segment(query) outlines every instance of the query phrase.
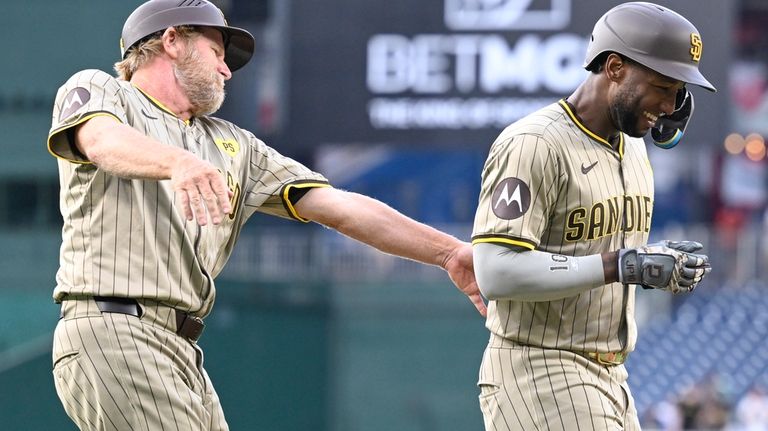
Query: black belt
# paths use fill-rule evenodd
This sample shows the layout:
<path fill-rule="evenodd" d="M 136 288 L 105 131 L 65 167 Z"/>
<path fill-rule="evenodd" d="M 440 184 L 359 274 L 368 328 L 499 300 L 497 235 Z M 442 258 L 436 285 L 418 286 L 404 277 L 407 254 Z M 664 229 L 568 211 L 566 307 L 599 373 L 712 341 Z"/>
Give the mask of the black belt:
<path fill-rule="evenodd" d="M 131 298 L 107 297 L 98 296 L 93 298 L 101 313 L 117 313 L 131 315 L 140 318 L 143 314 L 140 306 L 136 300 Z M 174 309 L 176 314 L 176 333 L 181 336 L 195 342 L 200 338 L 204 329 L 205 325 L 202 319 L 177 309 Z"/>

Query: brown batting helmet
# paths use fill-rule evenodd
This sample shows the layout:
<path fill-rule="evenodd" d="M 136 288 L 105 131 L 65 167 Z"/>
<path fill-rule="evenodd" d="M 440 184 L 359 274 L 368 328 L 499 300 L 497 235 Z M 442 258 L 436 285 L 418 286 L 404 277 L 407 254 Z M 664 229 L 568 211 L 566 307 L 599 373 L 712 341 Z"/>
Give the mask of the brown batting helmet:
<path fill-rule="evenodd" d="M 702 75 L 698 68 L 702 53 L 702 41 L 699 33 L 695 26 L 681 15 L 667 8 L 649 2 L 631 2 L 619 5 L 606 12 L 595 24 L 588 47 L 584 67 L 589 69 L 594 60 L 604 52 L 615 52 L 625 56 L 661 74 L 680 81 L 697 85 L 711 91 L 716 91 L 715 87 Z"/>

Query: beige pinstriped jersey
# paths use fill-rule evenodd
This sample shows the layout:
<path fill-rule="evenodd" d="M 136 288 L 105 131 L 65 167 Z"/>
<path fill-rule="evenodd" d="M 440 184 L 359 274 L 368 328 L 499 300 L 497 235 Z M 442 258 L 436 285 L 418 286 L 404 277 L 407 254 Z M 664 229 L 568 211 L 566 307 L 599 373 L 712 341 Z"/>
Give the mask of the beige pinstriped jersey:
<path fill-rule="evenodd" d="M 538 250 L 566 256 L 582 256 L 639 246 L 647 242 L 651 219 L 653 196 L 652 172 L 643 140 L 622 135 L 617 150 L 583 126 L 565 101 L 544 108 L 507 127 L 492 146 L 483 171 L 481 192 L 474 224 L 473 243 L 487 242 Z M 486 325 L 493 334 L 522 344 L 577 351 L 626 352 L 633 350 L 636 339 L 634 315 L 634 287 L 613 283 L 575 296 L 548 302 L 491 301 Z"/>
<path fill-rule="evenodd" d="M 288 196 L 289 189 L 328 186 L 327 179 L 293 160 L 282 156 L 247 131 L 219 118 L 201 117 L 185 122 L 135 86 L 97 70 L 84 70 L 72 76 L 57 92 L 48 142 L 49 152 L 58 157 L 61 190 L 60 207 L 64 222 L 60 261 L 54 298 L 59 301 L 67 294 L 114 296 L 153 299 L 200 316 L 208 314 L 215 297 L 214 277 L 219 273 L 229 257 L 243 224 L 256 211 L 283 217 L 299 219 Z M 124 179 L 106 173 L 83 158 L 73 143 L 73 127 L 97 115 L 110 116 L 165 144 L 184 148 L 221 169 L 232 192 L 233 213 L 219 225 L 198 226 L 195 221 L 186 221 L 169 181 L 151 181 Z"/>

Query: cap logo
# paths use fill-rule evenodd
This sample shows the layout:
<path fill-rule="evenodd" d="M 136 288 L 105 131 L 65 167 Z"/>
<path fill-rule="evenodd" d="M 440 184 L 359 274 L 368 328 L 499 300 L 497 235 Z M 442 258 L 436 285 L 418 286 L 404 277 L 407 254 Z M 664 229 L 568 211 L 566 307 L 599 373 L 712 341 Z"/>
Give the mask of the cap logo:
<path fill-rule="evenodd" d="M 702 42 L 699 34 L 695 33 L 691 33 L 691 47 L 690 52 L 693 62 L 699 62 L 701 57 L 702 51 Z"/>

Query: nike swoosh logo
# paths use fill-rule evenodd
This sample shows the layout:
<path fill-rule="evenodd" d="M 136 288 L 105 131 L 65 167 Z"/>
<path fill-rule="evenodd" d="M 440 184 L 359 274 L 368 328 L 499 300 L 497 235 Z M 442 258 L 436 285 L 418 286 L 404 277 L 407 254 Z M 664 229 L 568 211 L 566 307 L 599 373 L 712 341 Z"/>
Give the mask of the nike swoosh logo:
<path fill-rule="evenodd" d="M 588 173 L 597 165 L 598 161 L 595 161 L 595 162 L 588 166 L 585 166 L 583 163 L 581 167 L 581 172 L 586 175 Z"/>

